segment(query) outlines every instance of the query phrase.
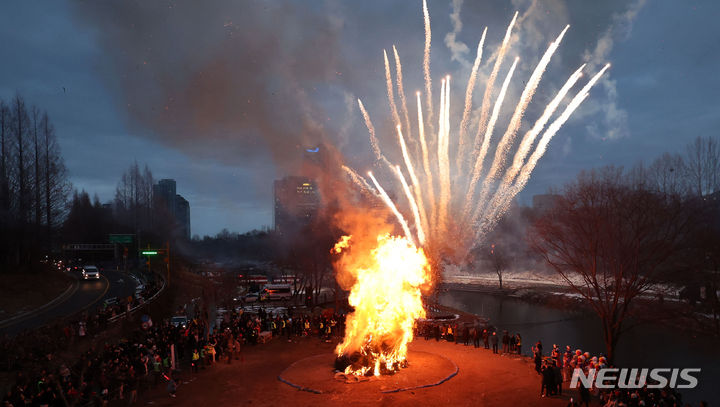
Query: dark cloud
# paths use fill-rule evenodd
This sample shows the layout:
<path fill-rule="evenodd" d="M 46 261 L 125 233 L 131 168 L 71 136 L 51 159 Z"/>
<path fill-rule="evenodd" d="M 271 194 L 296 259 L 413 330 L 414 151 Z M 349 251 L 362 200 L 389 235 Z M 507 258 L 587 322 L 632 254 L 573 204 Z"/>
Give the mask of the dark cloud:
<path fill-rule="evenodd" d="M 339 149 L 343 159 L 363 171 L 371 164 L 367 134 L 354 101 L 361 96 L 393 161 L 397 158 L 383 82 L 382 51 L 396 44 L 403 60 L 406 93 L 421 89 L 422 28 L 421 1 L 230 1 L 207 2 L 131 1 L 86 2 L 46 1 L 40 14 L 35 3 L 11 2 L 0 5 L 0 55 L 0 97 L 9 98 L 18 90 L 32 102 L 48 110 L 55 124 L 74 183 L 109 200 L 121 172 L 135 159 L 149 164 L 156 176 L 177 178 L 180 192 L 191 199 L 194 232 L 211 233 L 225 227 L 243 230 L 271 223 L 271 180 L 297 171 L 304 147 L 323 143 L 330 150 Z M 493 53 L 515 9 L 522 14 L 507 62 L 515 55 L 522 59 L 507 100 L 516 100 L 525 79 L 549 43 L 567 22 L 572 26 L 546 73 L 522 126 L 530 124 L 571 72 L 596 50 L 609 49 L 595 63 L 613 62 L 607 78 L 615 84 L 614 94 L 599 86 L 555 138 L 539 164 L 523 198 L 568 180 L 580 169 L 607 164 L 631 165 L 639 159 L 650 160 L 665 151 L 679 151 L 695 135 L 717 135 L 720 79 L 715 73 L 720 66 L 720 33 L 713 20 L 720 10 L 717 2 L 647 2 L 631 20 L 621 19 L 636 1 L 571 2 L 559 0 L 463 1 L 458 16 L 461 28 L 451 18 L 455 2 L 429 0 L 433 31 L 433 77 L 453 74 L 453 101 L 464 91 L 468 64 L 455 60 L 445 43 L 445 33 L 455 32 L 453 45 L 467 44 L 470 60 L 485 25 L 489 27 L 482 77 L 490 71 Z M 607 113 L 626 112 L 622 137 L 608 138 L 614 122 Z M 475 107 L 482 96 L 483 80 L 479 80 Z M 323 164 L 336 163 L 339 156 L 331 154 Z"/>

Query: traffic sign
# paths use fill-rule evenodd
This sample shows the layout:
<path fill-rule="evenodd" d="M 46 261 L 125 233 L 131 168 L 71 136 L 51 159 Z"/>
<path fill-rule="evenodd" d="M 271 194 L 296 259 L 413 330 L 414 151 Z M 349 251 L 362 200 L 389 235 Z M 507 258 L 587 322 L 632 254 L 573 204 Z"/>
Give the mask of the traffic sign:
<path fill-rule="evenodd" d="M 132 234 L 110 234 L 109 237 L 109 243 L 113 243 L 128 244 L 132 243 L 134 235 Z"/>

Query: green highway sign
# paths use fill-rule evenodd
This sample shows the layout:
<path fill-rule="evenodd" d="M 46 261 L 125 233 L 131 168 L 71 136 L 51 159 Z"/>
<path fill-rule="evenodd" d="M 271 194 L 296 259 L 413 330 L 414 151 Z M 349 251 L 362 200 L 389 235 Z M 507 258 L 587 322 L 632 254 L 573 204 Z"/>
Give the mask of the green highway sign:
<path fill-rule="evenodd" d="M 132 234 L 110 234 L 109 237 L 109 243 L 114 243 L 129 244 L 133 242 L 134 235 Z"/>

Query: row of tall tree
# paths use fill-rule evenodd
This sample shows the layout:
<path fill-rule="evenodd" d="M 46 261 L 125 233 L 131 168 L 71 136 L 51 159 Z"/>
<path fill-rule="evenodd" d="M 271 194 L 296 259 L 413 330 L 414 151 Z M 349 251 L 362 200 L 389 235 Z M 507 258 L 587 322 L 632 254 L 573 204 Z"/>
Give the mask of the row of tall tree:
<path fill-rule="evenodd" d="M 33 105 L 29 107 L 22 96 L 17 95 L 10 101 L 0 100 L 0 270 L 15 270 L 30 267 L 39 253 L 45 252 L 52 247 L 58 228 L 64 219 L 68 194 L 72 189 L 56 137 L 54 127 L 46 112 Z"/>

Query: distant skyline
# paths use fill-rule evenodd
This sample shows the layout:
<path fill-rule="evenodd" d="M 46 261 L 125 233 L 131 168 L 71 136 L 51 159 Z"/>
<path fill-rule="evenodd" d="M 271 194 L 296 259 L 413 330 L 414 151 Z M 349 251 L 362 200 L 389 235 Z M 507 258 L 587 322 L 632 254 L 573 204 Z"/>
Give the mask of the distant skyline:
<path fill-rule="evenodd" d="M 175 178 L 179 191 L 191 204 L 192 234 L 213 235 L 224 228 L 241 233 L 273 224 L 272 181 L 293 173 L 304 153 L 317 147 L 320 140 L 331 140 L 354 168 L 367 169 L 371 152 L 365 128 L 354 100 L 361 97 L 381 132 L 388 125 L 381 52 L 395 44 L 403 57 L 406 89 L 411 92 L 422 87 L 419 69 L 423 32 L 420 1 L 310 1 L 301 5 L 291 1 L 219 1 L 211 5 L 180 1 L 175 3 L 81 2 L 64 1 L 6 2 L 0 5 L 0 55 L 0 98 L 8 100 L 19 92 L 28 102 L 49 111 L 74 186 L 109 202 L 121 175 L 135 160 L 150 167 L 156 179 Z M 720 32 L 714 19 L 720 14 L 720 4 L 712 1 L 656 2 L 611 0 L 606 2 L 530 1 L 428 1 L 433 27 L 433 74 L 439 87 L 439 77 L 449 72 L 456 78 L 453 99 L 460 100 L 474 50 L 484 26 L 488 24 L 487 52 L 499 42 L 515 10 L 520 11 L 517 39 L 509 55 L 521 57 L 520 72 L 525 76 L 550 42 L 567 23 L 571 26 L 540 87 L 527 117 L 532 118 L 568 74 L 587 59 L 592 72 L 605 61 L 613 63 L 606 79 L 553 140 L 519 201 L 530 206 L 530 197 L 573 179 L 579 170 L 612 164 L 630 166 L 641 160 L 649 162 L 664 152 L 680 152 L 696 136 L 717 136 L 720 125 Z"/>

